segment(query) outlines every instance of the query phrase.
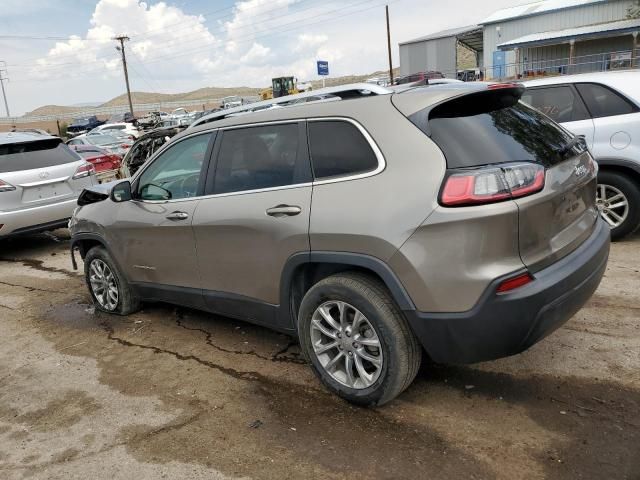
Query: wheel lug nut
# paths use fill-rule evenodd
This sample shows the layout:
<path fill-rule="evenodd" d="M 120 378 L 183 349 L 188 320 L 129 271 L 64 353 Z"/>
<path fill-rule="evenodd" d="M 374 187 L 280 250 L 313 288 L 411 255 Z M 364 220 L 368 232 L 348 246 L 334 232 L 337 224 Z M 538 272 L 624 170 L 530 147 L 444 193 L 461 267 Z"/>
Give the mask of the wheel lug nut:
<path fill-rule="evenodd" d="M 350 357 L 353 356 L 353 352 L 349 351 L 348 354 Z"/>
<path fill-rule="evenodd" d="M 353 348 L 357 348 L 355 349 L 359 348 L 359 344 L 356 342 L 355 342 L 352 344 Z"/>
<path fill-rule="evenodd" d="M 342 337 L 341 333 L 338 333 L 337 336 L 337 338 L 342 338 Z"/>

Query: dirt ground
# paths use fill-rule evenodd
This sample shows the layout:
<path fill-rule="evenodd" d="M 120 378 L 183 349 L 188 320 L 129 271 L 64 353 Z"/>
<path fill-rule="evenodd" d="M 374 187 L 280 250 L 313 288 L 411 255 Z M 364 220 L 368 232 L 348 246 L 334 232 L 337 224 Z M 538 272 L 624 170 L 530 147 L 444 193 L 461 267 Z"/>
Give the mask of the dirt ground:
<path fill-rule="evenodd" d="M 0 479 L 254 478 L 258 479 L 317 478 L 539 479 L 548 478 L 640 479 L 640 236 L 613 245 L 608 270 L 599 289 L 586 307 L 558 331 L 520 356 L 464 367 L 425 364 L 413 386 L 391 405 L 377 409 L 355 408 L 325 391 L 301 359 L 296 345 L 286 336 L 239 322 L 169 305 L 148 305 L 142 312 L 123 318 L 94 313 L 81 275 L 71 268 L 65 231 L 0 242 Z"/>

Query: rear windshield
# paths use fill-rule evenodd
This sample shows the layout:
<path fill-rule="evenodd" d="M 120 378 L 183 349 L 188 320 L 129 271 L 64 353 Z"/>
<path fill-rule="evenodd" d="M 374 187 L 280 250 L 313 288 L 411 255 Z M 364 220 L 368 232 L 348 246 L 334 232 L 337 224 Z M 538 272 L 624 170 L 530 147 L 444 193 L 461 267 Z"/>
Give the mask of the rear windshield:
<path fill-rule="evenodd" d="M 11 172 L 49 167 L 78 161 L 80 158 L 58 139 L 51 139 L 33 142 L 3 145 L 0 145 L 0 173 Z"/>
<path fill-rule="evenodd" d="M 560 162 L 568 156 L 561 152 L 573 137 L 547 117 L 538 111 L 518 101 L 519 96 L 509 95 L 502 95 L 498 92 L 483 92 L 479 94 L 468 95 L 435 107 L 428 116 L 428 129 L 416 123 L 426 116 L 415 116 L 412 120 L 424 131 L 429 133 L 434 142 L 440 147 L 444 154 L 449 168 L 464 168 L 504 162 L 525 161 L 540 163 L 546 166 L 551 166 Z M 578 144 L 572 153 L 578 154 L 584 146 Z"/>

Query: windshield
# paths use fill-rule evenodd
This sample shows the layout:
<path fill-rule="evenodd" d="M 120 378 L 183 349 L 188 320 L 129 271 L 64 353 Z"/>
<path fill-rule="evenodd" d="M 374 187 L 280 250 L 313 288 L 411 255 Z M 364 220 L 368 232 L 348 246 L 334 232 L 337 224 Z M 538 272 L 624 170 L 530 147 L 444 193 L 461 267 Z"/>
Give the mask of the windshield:
<path fill-rule="evenodd" d="M 103 145 L 110 144 L 119 143 L 119 140 L 115 137 L 111 135 L 96 135 L 87 137 L 87 141 L 94 145 Z"/>

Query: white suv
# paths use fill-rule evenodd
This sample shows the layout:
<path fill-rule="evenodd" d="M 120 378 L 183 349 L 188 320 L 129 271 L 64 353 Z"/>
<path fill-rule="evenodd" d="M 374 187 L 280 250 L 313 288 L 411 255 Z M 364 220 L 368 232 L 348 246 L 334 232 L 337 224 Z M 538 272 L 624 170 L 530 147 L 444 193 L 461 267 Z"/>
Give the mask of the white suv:
<path fill-rule="evenodd" d="M 618 239 L 636 230 L 640 225 L 640 70 L 619 72 L 604 72 L 553 77 L 523 82 L 527 89 L 521 100 L 540 110 L 575 134 L 583 135 L 600 168 L 598 176 L 597 205 L 602 216 L 612 229 L 612 239 Z"/>

